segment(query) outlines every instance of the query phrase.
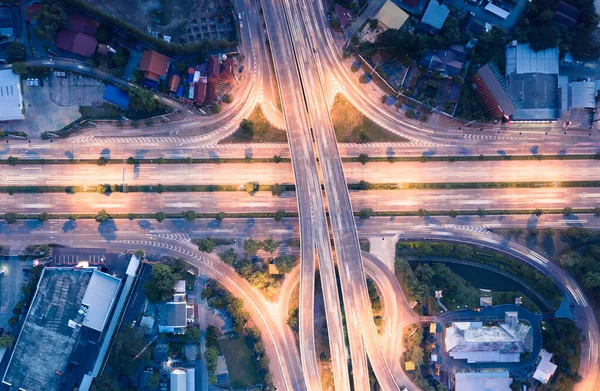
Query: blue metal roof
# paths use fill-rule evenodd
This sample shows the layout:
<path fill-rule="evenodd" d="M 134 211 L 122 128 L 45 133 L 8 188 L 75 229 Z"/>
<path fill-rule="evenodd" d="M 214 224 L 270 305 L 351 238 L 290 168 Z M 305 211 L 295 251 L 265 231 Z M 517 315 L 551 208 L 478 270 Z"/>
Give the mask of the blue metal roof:
<path fill-rule="evenodd" d="M 126 110 L 129 108 L 129 104 L 130 100 L 128 94 L 124 91 L 115 86 L 111 85 L 107 85 L 104 90 L 103 99 L 113 104 Z"/>

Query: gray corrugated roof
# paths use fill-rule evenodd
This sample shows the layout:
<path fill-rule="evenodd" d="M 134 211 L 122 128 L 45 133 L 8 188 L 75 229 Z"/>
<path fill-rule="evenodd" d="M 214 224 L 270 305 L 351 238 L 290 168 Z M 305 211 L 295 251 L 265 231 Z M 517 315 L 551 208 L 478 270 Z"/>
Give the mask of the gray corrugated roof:
<path fill-rule="evenodd" d="M 570 108 L 594 108 L 596 105 L 596 91 L 595 82 L 589 81 L 591 82 L 583 81 L 581 82 L 574 82 L 570 83 L 570 88 L 571 96 L 570 103 Z"/>
<path fill-rule="evenodd" d="M 170 302 L 166 304 L 166 313 L 167 321 L 166 325 L 173 327 L 183 327 L 187 326 L 186 302 Z"/>
<path fill-rule="evenodd" d="M 88 311 L 82 323 L 84 325 L 100 332 L 102 332 L 114 301 L 119 286 L 120 280 L 107 274 L 94 270 L 81 304 L 88 306 Z"/>
<path fill-rule="evenodd" d="M 532 49 L 528 43 L 520 44 L 514 41 L 506 48 L 506 75 L 514 74 L 532 73 L 559 74 L 559 66 L 558 47 L 550 48 L 536 52 Z"/>

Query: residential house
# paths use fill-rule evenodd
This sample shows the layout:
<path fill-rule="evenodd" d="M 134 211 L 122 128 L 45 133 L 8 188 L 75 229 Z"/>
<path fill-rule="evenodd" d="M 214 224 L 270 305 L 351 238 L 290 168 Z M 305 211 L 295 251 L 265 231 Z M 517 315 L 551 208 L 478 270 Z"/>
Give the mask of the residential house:
<path fill-rule="evenodd" d="M 445 22 L 448 17 L 450 12 L 449 7 L 445 4 L 440 3 L 438 0 L 431 0 L 423 16 L 419 25 L 419 28 L 431 34 L 434 34 L 441 30 Z"/>
<path fill-rule="evenodd" d="M 400 8 L 394 3 L 390 0 L 387 0 L 383 7 L 379 11 L 375 17 L 377 19 L 382 30 L 393 29 L 400 29 L 408 19 L 409 15 Z"/>
<path fill-rule="evenodd" d="M 96 38 L 92 36 L 72 30 L 61 28 L 57 32 L 55 41 L 57 48 L 64 50 L 86 57 L 91 57 L 95 52 L 98 44 Z"/>
<path fill-rule="evenodd" d="M 152 81 L 157 82 L 160 78 L 165 76 L 167 72 L 169 63 L 169 58 L 166 56 L 157 52 L 151 50 L 147 50 L 143 53 L 139 68 L 143 73 L 145 78 Z"/>
<path fill-rule="evenodd" d="M 74 14 L 68 14 L 68 20 L 69 24 L 68 28 L 74 31 L 80 32 L 94 37 L 100 24 L 97 21 Z"/>
<path fill-rule="evenodd" d="M 462 61 L 465 54 L 465 48 L 460 45 L 452 45 L 449 49 L 445 50 L 429 51 L 425 57 L 421 60 L 420 64 L 426 67 L 431 71 L 438 71 L 442 76 L 449 77 L 455 77 L 461 73 L 463 64 Z"/>
<path fill-rule="evenodd" d="M 552 354 L 542 349 L 536 365 L 536 369 L 532 377 L 544 384 L 547 384 L 551 377 L 557 369 L 557 365 L 551 362 Z"/>
<path fill-rule="evenodd" d="M 16 33 L 20 32 L 19 26 L 20 26 L 19 17 L 19 9 L 16 7 L 7 7 L 3 8 L 0 8 L 0 37 L 5 37 L 12 38 Z M 19 29 L 17 32 L 16 29 Z"/>

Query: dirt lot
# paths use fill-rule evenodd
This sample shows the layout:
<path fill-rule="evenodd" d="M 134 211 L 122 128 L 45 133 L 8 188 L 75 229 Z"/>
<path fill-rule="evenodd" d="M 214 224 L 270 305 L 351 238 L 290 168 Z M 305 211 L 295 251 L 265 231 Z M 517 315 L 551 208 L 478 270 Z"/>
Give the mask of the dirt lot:
<path fill-rule="evenodd" d="M 172 42 L 189 43 L 202 39 L 224 39 L 231 40 L 235 39 L 232 8 L 230 0 L 132 0 L 128 1 L 116 0 L 88 0 L 89 3 L 111 14 L 145 30 L 149 27 L 150 29 L 172 37 Z"/>

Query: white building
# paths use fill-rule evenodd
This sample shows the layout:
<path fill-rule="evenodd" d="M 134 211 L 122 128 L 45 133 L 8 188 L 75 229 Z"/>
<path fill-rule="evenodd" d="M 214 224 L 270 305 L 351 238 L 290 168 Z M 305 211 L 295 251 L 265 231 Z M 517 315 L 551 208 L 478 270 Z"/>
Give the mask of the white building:
<path fill-rule="evenodd" d="M 0 70 L 0 121 L 17 120 L 24 119 L 23 110 L 23 101 L 20 83 L 20 76 L 13 73 L 11 69 Z"/>
<path fill-rule="evenodd" d="M 510 384 L 514 381 L 510 377 L 508 371 L 502 371 L 500 372 L 478 372 L 456 373 L 455 378 L 455 391 L 511 391 Z"/>
<path fill-rule="evenodd" d="M 554 364 L 550 361 L 552 357 L 552 353 L 542 350 L 540 356 L 540 358 L 535 371 L 532 377 L 544 384 L 546 384 L 557 369 L 557 365 Z"/>
<path fill-rule="evenodd" d="M 174 368 L 171 372 L 170 379 L 170 391 L 186 391 L 187 387 L 187 378 L 186 371 L 178 368 Z"/>
<path fill-rule="evenodd" d="M 445 347 L 447 354 L 456 359 L 466 359 L 468 363 L 493 362 L 519 362 L 521 353 L 531 351 L 531 327 L 518 322 L 518 312 L 505 312 L 505 322 L 495 326 L 483 326 L 483 322 L 454 322 L 452 326 L 445 329 Z"/>

